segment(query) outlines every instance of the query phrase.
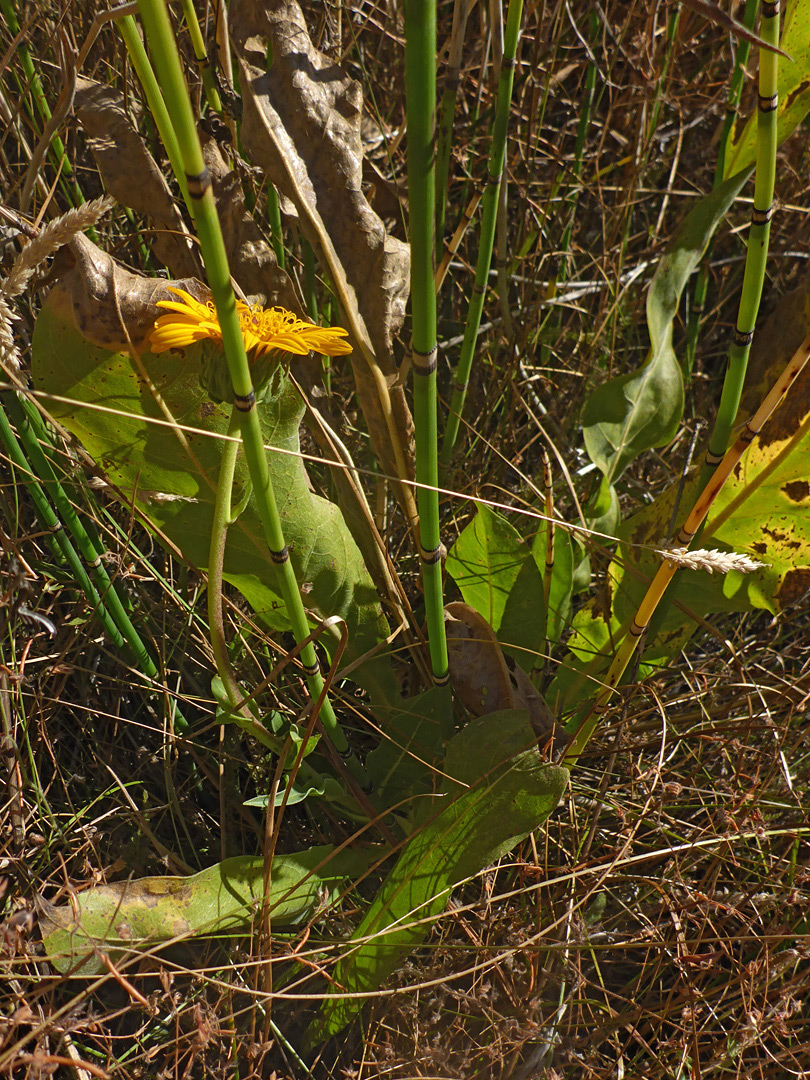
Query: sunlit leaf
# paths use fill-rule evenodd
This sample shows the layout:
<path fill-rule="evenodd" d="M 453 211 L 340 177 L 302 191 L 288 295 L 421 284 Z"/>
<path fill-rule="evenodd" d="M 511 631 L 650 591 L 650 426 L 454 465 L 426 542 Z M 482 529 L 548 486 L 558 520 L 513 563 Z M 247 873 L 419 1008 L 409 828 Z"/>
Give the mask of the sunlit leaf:
<path fill-rule="evenodd" d="M 451 741 L 443 768 L 448 778 L 440 795 L 425 803 L 417 827 L 358 928 L 336 970 L 330 994 L 323 1007 L 321 1018 L 309 1033 L 311 1041 L 318 1041 L 344 1027 L 362 1006 L 362 999 L 342 995 L 374 991 L 398 964 L 426 937 L 435 918 L 446 908 L 452 889 L 511 850 L 519 841 L 544 822 L 560 800 L 568 781 L 568 769 L 544 763 L 534 744 L 536 738 L 523 709 L 489 715 L 469 724 Z"/>
<path fill-rule="evenodd" d="M 103 949 L 114 962 L 123 956 L 163 943 L 203 935 L 246 932 L 252 928 L 264 896 L 264 860 L 260 857 L 233 857 L 188 877 L 149 877 L 93 887 L 76 895 L 73 902 L 56 907 L 40 898 L 37 905 L 45 955 L 58 972 L 72 971 L 87 976 L 106 970 L 97 950 Z M 277 926 L 289 926 L 311 916 L 319 903 L 327 906 L 344 880 L 361 875 L 372 859 L 370 855 L 346 849 L 334 854 L 332 847 L 324 846 L 274 858 L 268 903 L 271 920 Z"/>

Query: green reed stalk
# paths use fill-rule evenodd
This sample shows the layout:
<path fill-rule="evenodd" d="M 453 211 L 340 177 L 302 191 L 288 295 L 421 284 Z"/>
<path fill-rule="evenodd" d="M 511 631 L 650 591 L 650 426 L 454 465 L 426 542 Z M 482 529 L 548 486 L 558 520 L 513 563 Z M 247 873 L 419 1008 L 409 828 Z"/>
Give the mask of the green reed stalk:
<path fill-rule="evenodd" d="M 506 141 L 514 77 L 514 66 L 523 7 L 523 0 L 511 0 L 508 11 L 504 41 L 503 57 L 498 88 L 494 124 L 489 157 L 487 185 L 482 198 L 482 213 L 475 281 L 470 301 L 461 352 L 455 379 L 454 390 L 441 450 L 440 464 L 443 471 L 448 468 L 453 455 L 465 402 L 477 337 L 482 315 L 485 292 L 492 256 L 496 224 L 499 194 L 505 158 Z"/>
<path fill-rule="evenodd" d="M 284 249 L 280 203 L 277 190 L 272 184 L 268 184 L 266 193 L 267 201 L 267 212 L 271 235 L 271 242 L 279 268 L 284 270 L 286 263 L 286 257 Z"/>
<path fill-rule="evenodd" d="M 280 590 L 296 641 L 300 643 L 309 636 L 309 624 L 284 538 L 281 521 L 266 459 L 250 370 L 238 317 L 210 176 L 204 162 L 178 52 L 164 0 L 137 0 L 158 76 L 179 143 L 188 190 L 195 207 L 195 220 L 209 284 L 217 312 L 225 355 L 233 387 L 234 403 L 256 503 L 277 575 Z M 325 686 L 314 645 L 310 642 L 301 648 L 301 659 L 312 700 L 318 701 Z M 348 751 L 348 743 L 328 698 L 324 695 L 320 715 L 325 730 L 339 753 Z M 363 774 L 360 765 L 353 758 L 356 774 Z"/>
<path fill-rule="evenodd" d="M 419 518 L 419 541 L 433 683 L 444 685 L 449 683 L 449 668 L 444 620 L 438 486 L 437 441 L 437 321 L 434 264 L 435 183 L 433 163 L 436 96 L 436 0 L 405 0 L 405 59 L 411 259 L 412 346 L 414 378 L 414 408 L 416 465 L 417 495 Z"/>
<path fill-rule="evenodd" d="M 754 198 L 744 274 L 736 326 L 716 419 L 705 460 L 703 478 L 704 484 L 726 451 L 740 401 L 764 283 L 774 196 L 776 164 L 778 99 L 777 88 L 779 29 L 779 3 L 762 0 L 760 35 L 773 49 L 760 49 L 759 62 L 757 149 Z"/>
<path fill-rule="evenodd" d="M 742 93 L 747 65 L 751 47 L 750 42 L 741 39 L 737 46 L 735 62 L 730 83 L 725 115 L 722 126 L 718 154 L 714 176 L 713 186 L 718 187 L 725 177 L 725 161 Z M 684 373 L 688 378 L 693 369 L 702 316 L 708 292 L 709 276 L 708 268 L 712 246 L 711 240 L 701 264 L 690 307 L 684 359 Z M 759 0 L 747 0 L 741 22 L 749 29 L 753 29 Z"/>
<path fill-rule="evenodd" d="M 134 16 L 128 15 L 122 17 L 117 23 L 133 66 L 142 86 L 150 113 L 155 123 L 160 137 L 189 212 L 193 216 L 194 207 L 188 193 L 179 146 L 172 123 L 150 61 L 145 49 Z"/>
<path fill-rule="evenodd" d="M 10 424 L 5 407 L 0 407 L 0 440 L 12 465 L 12 472 L 16 470 L 30 496 L 40 524 L 47 535 L 49 544 L 56 558 L 66 563 L 77 584 L 82 590 L 101 622 L 111 641 L 119 648 L 125 648 L 124 640 L 109 614 L 89 576 L 82 560 L 62 526 L 42 486 L 36 478 L 36 472 L 28 460 Z M 4 406 L 10 399 L 12 394 L 4 394 Z"/>
<path fill-rule="evenodd" d="M 182 9 L 194 54 L 197 61 L 206 98 L 211 109 L 218 115 L 222 115 L 222 103 L 208 58 L 197 16 L 192 0 L 181 0 Z"/>

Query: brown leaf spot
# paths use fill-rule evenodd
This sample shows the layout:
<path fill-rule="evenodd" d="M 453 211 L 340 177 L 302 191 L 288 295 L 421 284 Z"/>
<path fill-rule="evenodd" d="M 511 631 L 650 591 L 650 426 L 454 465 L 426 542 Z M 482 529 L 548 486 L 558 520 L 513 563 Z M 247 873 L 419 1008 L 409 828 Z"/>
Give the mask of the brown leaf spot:
<path fill-rule="evenodd" d="M 795 502 L 799 503 L 807 499 L 810 495 L 810 484 L 806 481 L 792 481 L 784 485 L 782 489 L 789 499 Z"/>
<path fill-rule="evenodd" d="M 779 588 L 777 595 L 780 610 L 783 610 L 800 600 L 810 588 L 810 568 L 798 568 L 787 572 Z"/>

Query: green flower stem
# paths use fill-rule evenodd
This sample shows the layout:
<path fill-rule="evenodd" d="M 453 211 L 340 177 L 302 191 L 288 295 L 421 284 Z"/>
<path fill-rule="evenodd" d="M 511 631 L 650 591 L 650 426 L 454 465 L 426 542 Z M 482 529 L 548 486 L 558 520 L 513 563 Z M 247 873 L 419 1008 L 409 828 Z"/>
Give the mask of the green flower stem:
<path fill-rule="evenodd" d="M 253 736 L 262 745 L 280 757 L 285 751 L 285 740 L 272 734 L 252 714 L 246 695 L 237 683 L 229 658 L 222 609 L 223 568 L 228 528 L 239 514 L 232 506 L 232 495 L 236 463 L 240 444 L 236 437 L 239 431 L 239 415 L 235 408 L 231 414 L 228 431 L 228 439 L 224 444 L 215 497 L 208 565 L 207 608 L 212 648 L 218 673 L 227 694 L 234 721 L 240 728 Z M 323 777 L 307 762 L 299 761 L 297 774 L 308 786 L 324 788 Z M 347 809 L 357 811 L 352 803 Z"/>
<path fill-rule="evenodd" d="M 164 0 L 139 0 L 139 8 L 156 69 L 178 138 L 188 190 L 196 208 L 195 219 L 210 288 L 216 308 L 234 393 L 234 405 L 257 506 L 278 578 L 279 587 L 296 640 L 300 643 L 309 636 L 309 624 L 284 538 L 280 518 L 267 464 L 250 371 L 241 330 L 209 173 L 205 166 L 179 58 Z M 310 642 L 301 649 L 301 658 L 313 702 L 318 700 L 324 685 L 314 645 Z M 322 725 L 340 754 L 348 751 L 348 743 L 328 698 L 324 698 L 321 709 Z M 356 759 L 348 759 L 355 774 L 362 780 L 363 771 Z"/>
<path fill-rule="evenodd" d="M 750 53 L 751 46 L 748 41 L 740 40 L 737 46 L 735 63 L 731 78 L 725 116 L 722 126 L 713 186 L 717 188 L 725 176 L 725 162 L 744 83 L 746 67 Z M 705 307 L 709 281 L 708 266 L 712 243 L 704 256 L 696 283 L 690 308 L 684 362 L 684 373 L 688 378 L 693 369 L 700 327 L 701 316 Z M 747 0 L 741 22 L 749 29 L 753 29 L 757 7 L 759 0 Z"/>
<path fill-rule="evenodd" d="M 217 671 L 227 694 L 234 720 L 242 728 L 250 732 L 263 745 L 279 756 L 284 752 L 284 740 L 274 736 L 255 720 L 247 706 L 241 705 L 246 696 L 239 686 L 234 675 L 228 654 L 222 607 L 223 568 L 228 528 L 233 523 L 232 494 L 236 463 L 240 444 L 238 439 L 239 425 L 238 412 L 234 409 L 231 414 L 228 432 L 229 439 L 223 443 L 221 464 L 216 489 L 208 560 L 207 607 L 210 638 Z"/>
<path fill-rule="evenodd" d="M 405 50 L 411 257 L 412 341 L 414 380 L 414 412 L 416 455 L 416 480 L 421 485 L 417 490 L 419 521 L 419 541 L 432 676 L 436 685 L 449 685 L 449 668 L 444 620 L 438 488 L 437 444 L 437 319 L 434 268 L 435 183 L 433 165 L 435 122 L 436 0 L 405 0 Z"/>
<path fill-rule="evenodd" d="M 500 186 L 504 165 L 507 133 L 514 78 L 514 66 L 523 7 L 523 0 L 511 0 L 508 11 L 504 41 L 503 58 L 498 87 L 494 125 L 489 157 L 487 186 L 482 199 L 482 214 L 475 282 L 469 306 L 459 362 L 456 373 L 454 390 L 441 450 L 440 463 L 443 471 L 448 468 L 453 454 L 463 411 L 483 308 L 485 292 L 492 257 Z"/>
<path fill-rule="evenodd" d="M 773 49 L 760 49 L 759 66 L 757 149 L 754 200 L 740 304 L 717 416 L 711 437 L 703 471 L 704 484 L 725 453 L 739 406 L 764 282 L 774 195 L 776 165 L 778 98 L 777 91 L 778 53 Z M 762 0 L 760 34 L 763 40 L 777 48 L 779 43 L 779 8 L 766 0 Z"/>
<path fill-rule="evenodd" d="M 143 88 L 150 114 L 155 122 L 160 137 L 189 212 L 193 218 L 194 206 L 189 196 L 177 137 L 151 64 L 145 49 L 134 16 L 128 15 L 121 18 L 117 24 L 120 30 L 132 64 Z"/>

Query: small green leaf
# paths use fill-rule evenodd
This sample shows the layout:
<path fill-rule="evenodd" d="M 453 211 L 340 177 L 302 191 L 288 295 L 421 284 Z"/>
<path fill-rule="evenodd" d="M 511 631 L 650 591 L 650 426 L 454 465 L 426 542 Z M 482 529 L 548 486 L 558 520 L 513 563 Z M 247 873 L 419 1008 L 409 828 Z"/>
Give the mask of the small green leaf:
<path fill-rule="evenodd" d="M 683 290 L 714 232 L 748 177 L 749 172 L 741 172 L 726 181 L 698 203 L 687 216 L 658 266 L 647 296 L 647 320 L 651 343 L 649 359 L 638 371 L 624 374 L 596 388 L 587 401 L 582 416 L 584 440 L 589 457 L 600 468 L 608 485 L 613 485 L 630 462 L 645 450 L 666 444 L 674 437 L 682 416 L 684 396 L 682 374 L 672 344 L 674 320 Z"/>
<path fill-rule="evenodd" d="M 527 671 L 531 671 L 541 661 L 546 639 L 546 611 L 542 571 L 530 550 L 525 558 L 506 600 L 497 636 L 508 654 Z"/>
<path fill-rule="evenodd" d="M 446 571 L 457 583 L 465 602 L 484 617 L 497 634 L 507 602 L 523 565 L 530 553 L 528 547 L 517 531 L 504 517 L 482 504 L 471 522 L 460 534 L 446 560 Z"/>
<path fill-rule="evenodd" d="M 570 533 L 558 527 L 554 533 L 554 560 L 549 595 L 546 634 L 551 646 L 557 644 L 570 623 L 571 618 L 574 581 L 574 559 L 573 548 Z M 547 541 L 547 534 L 545 528 L 541 526 L 532 545 L 532 553 L 541 574 L 544 570 Z"/>

